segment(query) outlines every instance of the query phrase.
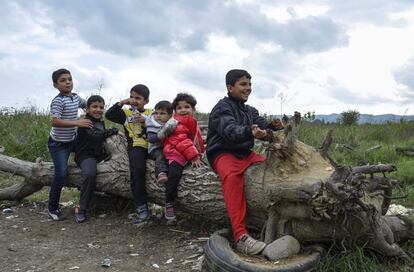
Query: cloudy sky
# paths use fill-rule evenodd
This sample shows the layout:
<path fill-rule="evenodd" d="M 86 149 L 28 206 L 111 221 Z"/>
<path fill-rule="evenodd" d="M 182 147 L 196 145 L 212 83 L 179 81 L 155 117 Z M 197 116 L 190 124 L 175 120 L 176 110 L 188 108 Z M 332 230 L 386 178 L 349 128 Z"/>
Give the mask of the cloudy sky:
<path fill-rule="evenodd" d="M 47 111 L 51 100 L 57 93 L 51 82 L 51 72 L 62 67 L 71 70 L 74 80 L 74 91 L 84 97 L 99 93 L 111 104 L 129 96 L 129 88 L 138 83 L 146 84 L 151 90 L 149 107 L 163 99 L 172 100 L 178 92 L 185 91 L 194 95 L 198 101 L 198 109 L 206 113 L 226 94 L 224 75 L 229 69 L 244 68 L 252 74 L 253 91 L 248 103 L 264 113 L 273 114 L 314 111 L 318 114 L 339 113 L 346 110 L 357 110 L 361 113 L 380 114 L 384 113 L 414 114 L 414 0 L 276 0 L 182 0 L 170 1 L 164 0 L 138 1 L 126 0 L 16 1 L 0 0 L 0 107 L 16 107 L 34 106 Z"/>

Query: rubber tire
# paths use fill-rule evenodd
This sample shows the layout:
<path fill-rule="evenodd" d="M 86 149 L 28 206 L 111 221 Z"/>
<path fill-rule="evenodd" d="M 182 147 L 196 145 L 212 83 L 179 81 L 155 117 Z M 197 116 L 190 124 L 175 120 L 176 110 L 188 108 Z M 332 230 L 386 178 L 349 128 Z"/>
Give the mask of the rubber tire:
<path fill-rule="evenodd" d="M 279 264 L 255 263 L 245 261 L 237 254 L 231 248 L 229 240 L 231 236 L 230 230 L 226 229 L 220 230 L 212 234 L 204 248 L 204 260 L 202 268 L 202 271 L 207 272 L 219 271 L 228 272 L 300 272 L 313 271 L 323 255 L 325 254 L 325 250 L 322 246 L 316 245 L 310 247 L 306 249 L 306 257 L 300 258 L 300 260 L 294 260 L 290 263 Z"/>

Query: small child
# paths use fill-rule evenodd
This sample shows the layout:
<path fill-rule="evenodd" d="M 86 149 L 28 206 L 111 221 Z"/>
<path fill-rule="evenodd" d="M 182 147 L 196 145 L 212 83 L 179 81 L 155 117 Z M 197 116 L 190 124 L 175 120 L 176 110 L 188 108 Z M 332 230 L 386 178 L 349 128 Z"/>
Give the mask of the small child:
<path fill-rule="evenodd" d="M 169 163 L 168 174 L 168 180 L 166 184 L 165 214 L 164 215 L 168 221 L 175 220 L 174 203 L 177 194 L 179 182 L 181 178 L 184 166 L 190 161 L 193 167 L 201 167 L 203 164 L 201 157 L 205 150 L 203 141 L 201 136 L 201 132 L 196 119 L 194 117 L 196 101 L 193 96 L 185 93 L 179 93 L 174 100 L 172 105 L 175 112 L 174 119 L 178 121 L 178 122 L 174 131 L 171 135 L 163 139 L 164 149 L 163 147 L 164 154 Z"/>
<path fill-rule="evenodd" d="M 105 117 L 109 120 L 123 125 L 128 144 L 128 148 L 127 148 L 129 160 L 131 176 L 131 188 L 134 200 L 137 207 L 138 218 L 133 222 L 135 225 L 144 222 L 149 219 L 150 216 L 147 203 L 146 186 L 146 161 L 148 157 L 148 144 L 145 123 L 145 119 L 152 113 L 152 109 L 144 109 L 145 105 L 149 102 L 149 96 L 150 92 L 147 86 L 139 84 L 131 88 L 129 98 L 120 101 L 107 110 Z M 131 106 L 123 108 L 124 105 Z"/>
<path fill-rule="evenodd" d="M 168 164 L 165 158 L 163 151 L 163 147 L 162 140 L 168 132 L 163 129 L 163 127 L 172 116 L 173 110 L 172 104 L 168 101 L 164 100 L 157 103 L 154 108 L 154 112 L 147 118 L 145 122 L 147 129 L 147 137 L 149 144 L 148 151 L 150 158 L 155 159 L 155 174 L 157 178 L 157 182 L 160 183 L 166 182 L 168 179 L 167 172 L 168 174 Z M 173 127 L 169 126 L 170 130 L 174 130 L 175 126 Z"/>
<path fill-rule="evenodd" d="M 91 120 L 87 119 L 77 119 L 78 113 L 78 108 L 85 108 L 87 102 L 74 93 L 72 93 L 73 85 L 72 77 L 70 71 L 65 69 L 58 69 L 52 73 L 53 86 L 59 90 L 59 94 L 52 100 L 50 108 L 50 113 L 52 117 L 51 122 L 52 127 L 48 141 L 48 148 L 52 158 L 54 166 L 54 177 L 49 191 L 48 208 L 48 215 L 55 221 L 59 221 L 65 219 L 59 208 L 59 203 L 61 191 L 66 178 L 68 165 L 67 162 L 72 149 L 77 127 L 90 128 L 93 126 Z"/>
<path fill-rule="evenodd" d="M 75 160 L 77 164 L 81 169 L 81 184 L 79 208 L 75 212 L 75 221 L 80 224 L 86 220 L 86 211 L 89 205 L 92 193 L 95 187 L 96 171 L 96 164 L 103 160 L 105 155 L 104 152 L 103 143 L 106 138 L 118 133 L 118 129 L 114 128 L 109 129 L 105 129 L 105 125 L 102 119 L 104 110 L 105 102 L 101 96 L 97 95 L 92 95 L 87 101 L 86 115 L 85 119 L 91 120 L 93 127 L 91 128 L 79 128 L 75 143 Z"/>

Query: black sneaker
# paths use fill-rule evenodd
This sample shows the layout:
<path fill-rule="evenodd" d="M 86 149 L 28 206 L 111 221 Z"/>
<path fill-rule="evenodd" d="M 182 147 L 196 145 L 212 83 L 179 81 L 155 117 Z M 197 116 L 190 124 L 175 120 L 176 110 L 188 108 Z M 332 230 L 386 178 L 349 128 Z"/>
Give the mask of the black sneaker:
<path fill-rule="evenodd" d="M 81 223 L 85 222 L 86 218 L 86 215 L 85 211 L 79 211 L 75 213 L 75 219 L 76 223 Z"/>
<path fill-rule="evenodd" d="M 148 206 L 147 204 L 143 204 L 143 205 L 138 206 L 137 210 L 138 218 L 133 221 L 133 225 L 139 225 L 142 223 L 146 222 L 149 218 L 150 216 Z"/>
<path fill-rule="evenodd" d="M 56 221 L 60 221 L 64 220 L 64 216 L 59 209 L 55 209 L 57 210 L 51 211 L 49 209 L 48 213 L 49 217 L 53 220 Z"/>

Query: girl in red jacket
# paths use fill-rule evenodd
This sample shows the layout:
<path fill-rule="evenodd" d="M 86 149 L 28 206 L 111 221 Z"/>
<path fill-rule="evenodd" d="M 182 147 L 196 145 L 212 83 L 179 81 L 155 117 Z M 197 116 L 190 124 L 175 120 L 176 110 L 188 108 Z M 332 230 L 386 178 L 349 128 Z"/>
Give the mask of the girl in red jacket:
<path fill-rule="evenodd" d="M 178 185 L 181 178 L 183 169 L 187 162 L 191 162 L 193 167 L 201 167 L 203 164 L 201 157 L 205 150 L 203 141 L 201 136 L 201 132 L 196 119 L 194 117 L 196 99 L 191 95 L 184 93 L 178 93 L 172 104 L 175 113 L 173 117 L 178 122 L 174 131 L 171 135 L 163 139 L 164 148 L 163 149 L 164 154 L 169 163 L 168 176 L 168 180 L 166 184 L 166 198 L 165 211 L 164 215 L 167 220 L 175 220 L 174 207 L 175 198 L 177 197 Z"/>

